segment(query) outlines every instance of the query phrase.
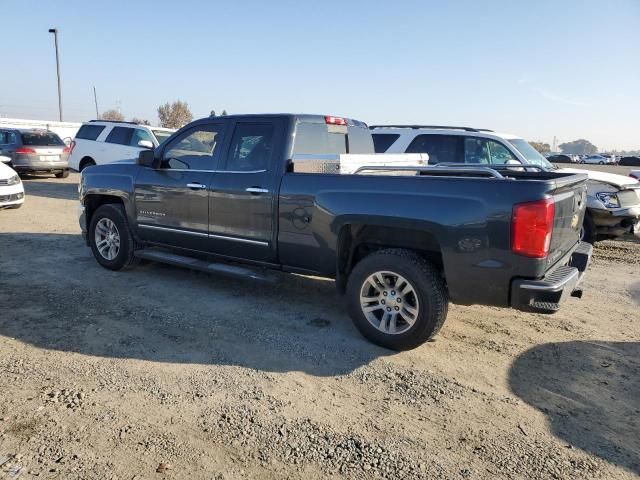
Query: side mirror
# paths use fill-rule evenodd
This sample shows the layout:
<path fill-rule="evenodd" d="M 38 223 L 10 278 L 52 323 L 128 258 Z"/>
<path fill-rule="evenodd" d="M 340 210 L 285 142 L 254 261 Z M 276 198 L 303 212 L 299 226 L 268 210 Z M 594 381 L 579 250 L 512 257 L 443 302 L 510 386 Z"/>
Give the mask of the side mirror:
<path fill-rule="evenodd" d="M 508 169 L 512 171 L 525 171 L 525 168 L 522 167 L 522 163 L 519 161 L 514 159 L 510 159 L 505 162 L 505 165 L 509 167 Z"/>
<path fill-rule="evenodd" d="M 154 150 L 146 149 L 139 152 L 137 163 L 138 165 L 153 168 L 154 168 L 155 160 Z"/>
<path fill-rule="evenodd" d="M 149 149 L 153 149 L 154 147 L 153 143 L 151 141 L 147 140 L 140 140 L 137 145 L 142 148 Z"/>

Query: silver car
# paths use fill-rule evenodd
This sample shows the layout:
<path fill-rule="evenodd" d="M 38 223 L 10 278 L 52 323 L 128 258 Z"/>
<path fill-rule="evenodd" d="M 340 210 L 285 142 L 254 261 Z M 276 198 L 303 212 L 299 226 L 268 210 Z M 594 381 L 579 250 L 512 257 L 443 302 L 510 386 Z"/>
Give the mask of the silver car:
<path fill-rule="evenodd" d="M 609 164 L 613 164 L 615 163 L 612 157 L 608 157 L 601 155 L 594 154 L 596 155 L 590 155 L 583 157 L 580 161 L 581 164 L 598 164 L 602 165 Z"/>
<path fill-rule="evenodd" d="M 10 166 L 20 174 L 52 173 L 58 178 L 66 178 L 69 174 L 68 160 L 70 149 L 60 138 L 57 134 L 47 130 L 23 129 L 0 129 L 0 155 L 10 158 Z"/>

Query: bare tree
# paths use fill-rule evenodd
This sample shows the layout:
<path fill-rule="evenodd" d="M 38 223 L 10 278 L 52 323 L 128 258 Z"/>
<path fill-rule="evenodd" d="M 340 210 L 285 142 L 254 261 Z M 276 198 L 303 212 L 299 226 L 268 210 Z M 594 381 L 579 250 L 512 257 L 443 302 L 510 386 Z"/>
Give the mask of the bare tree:
<path fill-rule="evenodd" d="M 118 110 L 112 109 L 110 109 L 105 111 L 100 115 L 100 119 L 104 120 L 117 121 L 124 121 L 124 117 Z"/>
<path fill-rule="evenodd" d="M 131 122 L 136 123 L 134 124 L 145 125 L 150 126 L 151 124 L 148 120 L 144 119 L 140 119 L 136 117 L 131 118 Z"/>
<path fill-rule="evenodd" d="M 188 103 L 177 100 L 171 104 L 167 103 L 158 107 L 158 115 L 161 127 L 177 129 L 190 122 L 194 117 L 188 107 Z"/>
<path fill-rule="evenodd" d="M 548 153 L 552 150 L 549 144 L 542 142 L 536 142 L 532 141 L 528 143 L 540 153 L 545 154 L 543 153 Z"/>

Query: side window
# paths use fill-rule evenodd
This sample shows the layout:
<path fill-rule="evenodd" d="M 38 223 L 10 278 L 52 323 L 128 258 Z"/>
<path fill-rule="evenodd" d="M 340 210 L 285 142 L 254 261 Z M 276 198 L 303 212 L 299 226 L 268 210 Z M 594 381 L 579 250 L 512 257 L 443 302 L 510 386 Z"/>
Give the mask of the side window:
<path fill-rule="evenodd" d="M 264 170 L 268 169 L 271 161 L 273 147 L 274 125 L 266 123 L 261 124 L 255 123 L 239 123 L 236 126 L 229 150 L 225 170 L 242 172 Z"/>
<path fill-rule="evenodd" d="M 165 169 L 194 170 L 212 170 L 214 167 L 214 155 L 217 144 L 222 131 L 223 125 L 204 125 L 192 128 L 170 142 L 164 150 L 161 163 L 161 168 Z"/>
<path fill-rule="evenodd" d="M 8 133 L 7 131 L 7 144 L 16 144 L 18 143 L 17 139 L 17 135 L 16 132 L 9 131 Z"/>
<path fill-rule="evenodd" d="M 460 163 L 464 161 L 463 138 L 464 137 L 453 135 L 424 134 L 416 136 L 407 148 L 405 153 L 427 153 L 429 156 L 429 164 L 448 163 Z"/>
<path fill-rule="evenodd" d="M 481 138 L 469 137 L 465 137 L 465 163 L 470 164 L 490 164 L 490 154 L 487 140 Z"/>
<path fill-rule="evenodd" d="M 130 143 L 134 128 L 122 127 L 114 127 L 107 137 L 105 142 L 110 143 L 124 145 L 129 145 Z"/>
<path fill-rule="evenodd" d="M 151 144 L 154 144 L 153 140 L 151 136 L 146 130 L 140 129 L 135 129 L 130 142 L 130 146 L 138 147 L 138 142 L 144 140 L 151 142 Z"/>
<path fill-rule="evenodd" d="M 82 125 L 76 134 L 75 138 L 81 139 L 92 140 L 96 140 L 101 133 L 105 127 L 101 125 Z"/>
<path fill-rule="evenodd" d="M 492 164 L 506 164 L 510 160 L 518 161 L 509 150 L 502 144 L 495 141 L 489 140 L 487 141 L 489 149 L 491 161 Z"/>
<path fill-rule="evenodd" d="M 7 144 L 7 136 L 6 132 L 0 131 L 0 144 Z"/>
<path fill-rule="evenodd" d="M 374 145 L 374 149 L 376 153 L 382 153 L 386 152 L 393 143 L 399 138 L 400 134 L 384 134 L 372 134 L 373 141 Z"/>

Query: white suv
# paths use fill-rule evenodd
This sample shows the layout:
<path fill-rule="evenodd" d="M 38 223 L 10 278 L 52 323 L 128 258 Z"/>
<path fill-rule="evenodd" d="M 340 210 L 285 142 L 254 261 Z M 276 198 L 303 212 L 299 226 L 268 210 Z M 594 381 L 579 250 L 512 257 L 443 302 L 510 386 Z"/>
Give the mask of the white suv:
<path fill-rule="evenodd" d="M 429 164 L 448 163 L 463 163 L 509 170 L 510 165 L 530 165 L 549 170 L 557 168 L 532 147 L 527 141 L 514 135 L 494 132 L 490 130 L 464 127 L 429 126 L 413 125 L 370 126 L 376 153 L 427 153 L 429 157 Z M 628 232 L 633 232 L 640 235 L 640 184 L 629 177 L 596 171 L 570 168 L 560 170 L 575 173 L 583 173 L 588 176 L 587 191 L 587 211 L 581 233 L 581 239 L 591 243 L 601 239 L 618 237 Z"/>
<path fill-rule="evenodd" d="M 517 163 L 538 166 L 544 168 L 553 168 L 552 164 L 523 139 L 513 135 L 494 132 L 490 130 L 465 127 L 431 126 L 410 125 L 392 125 L 388 126 L 370 126 L 376 153 L 429 153 L 429 164 L 448 163 L 461 163 L 481 165 L 501 165 Z"/>
<path fill-rule="evenodd" d="M 138 124 L 130 122 L 120 122 L 101 120 L 94 120 L 85 123 L 81 126 L 70 146 L 69 167 L 77 171 L 81 171 L 88 166 L 110 163 L 121 160 L 136 159 L 140 151 L 145 148 L 155 148 L 166 140 L 175 130 Z"/>

